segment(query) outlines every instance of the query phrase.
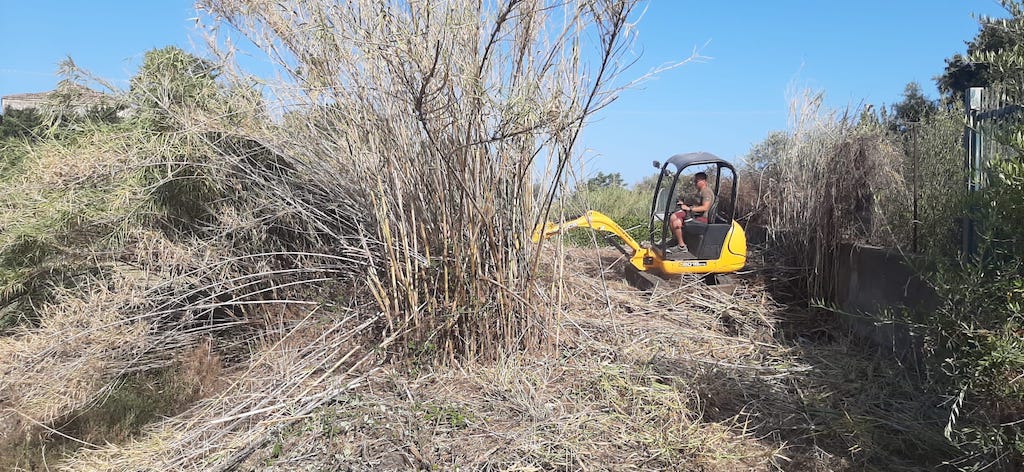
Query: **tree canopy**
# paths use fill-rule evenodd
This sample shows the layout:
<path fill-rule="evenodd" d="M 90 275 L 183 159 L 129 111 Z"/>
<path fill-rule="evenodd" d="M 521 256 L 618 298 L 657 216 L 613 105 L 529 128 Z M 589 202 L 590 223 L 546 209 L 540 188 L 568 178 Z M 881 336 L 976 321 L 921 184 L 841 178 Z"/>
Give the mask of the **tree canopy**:
<path fill-rule="evenodd" d="M 35 129 L 41 124 L 42 120 L 37 110 L 33 108 L 23 110 L 6 107 L 3 115 L 0 119 L 0 139 L 12 137 L 21 138 L 28 138 L 33 136 Z"/>
<path fill-rule="evenodd" d="M 915 82 L 910 82 L 905 87 L 902 101 L 897 103 L 892 107 L 893 117 L 893 128 L 898 131 L 904 130 L 912 124 L 922 122 L 938 111 L 939 107 L 935 102 L 925 97 L 919 84 Z"/>
<path fill-rule="evenodd" d="M 979 20 L 981 27 L 976 37 L 967 42 L 967 54 L 955 54 L 947 59 L 944 73 L 936 78 L 938 88 L 944 97 L 958 101 L 963 99 L 964 92 L 971 87 L 986 87 L 1011 81 L 1022 86 L 1021 78 L 1024 71 L 1024 63 L 1010 59 L 1015 56 L 1019 59 L 1024 48 L 1024 16 L 1020 0 L 999 0 L 1005 9 L 1011 14 L 1011 18 L 994 18 L 984 17 Z"/>
<path fill-rule="evenodd" d="M 617 172 L 608 174 L 599 171 L 596 176 L 590 179 L 586 183 L 586 187 L 591 190 L 600 188 L 619 187 L 625 187 L 625 183 L 620 173 Z"/>

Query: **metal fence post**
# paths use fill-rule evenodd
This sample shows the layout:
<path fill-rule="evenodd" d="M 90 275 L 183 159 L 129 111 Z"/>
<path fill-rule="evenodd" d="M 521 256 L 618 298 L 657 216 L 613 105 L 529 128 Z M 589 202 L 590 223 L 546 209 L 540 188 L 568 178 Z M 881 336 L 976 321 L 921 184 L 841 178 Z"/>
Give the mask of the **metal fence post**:
<path fill-rule="evenodd" d="M 982 108 L 982 103 L 984 87 L 971 87 L 965 95 L 965 134 L 964 141 L 965 149 L 966 191 L 969 199 L 977 191 L 980 184 L 980 179 L 983 139 L 983 135 L 977 131 L 980 122 L 978 116 Z M 971 257 L 976 250 L 975 226 L 974 222 L 966 211 L 962 218 L 962 255 L 965 261 Z"/>

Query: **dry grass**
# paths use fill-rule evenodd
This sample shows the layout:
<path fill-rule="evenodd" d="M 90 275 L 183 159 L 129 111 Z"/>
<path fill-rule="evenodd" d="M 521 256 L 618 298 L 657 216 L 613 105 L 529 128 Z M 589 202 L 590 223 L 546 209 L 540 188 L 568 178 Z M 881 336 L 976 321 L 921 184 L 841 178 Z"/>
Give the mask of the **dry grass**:
<path fill-rule="evenodd" d="M 828 333 L 803 320 L 801 312 L 786 312 L 756 280 L 746 281 L 732 297 L 690 279 L 680 279 L 676 287 L 645 295 L 621 282 L 622 259 L 614 251 L 568 250 L 566 263 L 580 272 L 537 282 L 562 286 L 551 350 L 510 355 L 495 363 L 462 362 L 447 369 L 420 362 L 387 363 L 386 345 L 364 337 L 374 320 L 358 316 L 360 305 L 321 304 L 317 307 L 267 307 L 259 311 L 263 331 L 249 343 L 253 352 L 241 363 L 213 362 L 205 334 L 198 334 L 192 347 L 179 349 L 182 373 L 192 362 L 221 372 L 221 384 L 209 383 L 204 398 L 171 418 L 151 424 L 117 444 L 88 446 L 59 462 L 52 456 L 49 466 L 68 470 L 253 469 L 312 470 L 350 467 L 356 470 L 405 470 L 416 468 L 487 470 L 774 470 L 857 470 L 865 466 L 925 470 L 943 450 L 942 441 L 921 425 L 931 420 L 929 404 L 897 368 L 862 354 L 843 334 Z"/>
<path fill-rule="evenodd" d="M 549 354 L 514 353 L 496 363 L 465 363 L 445 369 L 425 364 L 379 364 L 376 358 L 359 365 L 354 355 L 330 376 L 326 366 L 348 354 L 341 326 L 313 328 L 306 318 L 280 343 L 264 346 L 251 367 L 229 373 L 233 385 L 181 415 L 149 427 L 140 438 L 125 444 L 82 452 L 62 465 L 66 470 L 153 469 L 187 466 L 201 469 L 280 470 L 406 470 L 420 468 L 483 470 L 799 470 L 930 470 L 950 453 L 935 426 L 943 416 L 900 368 L 862 353 L 851 337 L 829 331 L 776 303 L 755 280 L 743 284 L 734 298 L 696 282 L 680 281 L 679 288 L 647 295 L 620 282 L 622 261 L 613 251 L 571 250 L 568 256 L 584 273 L 562 279 L 573 298 L 565 303 L 555 334 L 556 346 Z M 333 337 L 329 353 L 312 341 Z"/>
<path fill-rule="evenodd" d="M 272 331 L 259 343 L 250 362 L 225 370 L 227 385 L 174 418 L 150 426 L 143 436 L 128 443 L 82 452 L 66 466 L 71 470 L 94 470 L 127 469 L 138 470 L 175 469 L 228 470 L 267 442 L 272 431 L 308 415 L 311 411 L 358 387 L 375 363 L 376 355 L 360 337 L 369 322 L 359 320 L 352 314 L 335 320 L 313 308 L 297 320 L 280 320 L 281 332 Z"/>
<path fill-rule="evenodd" d="M 6 408 L 0 419 L 7 425 L 27 418 L 46 424 L 93 401 L 104 386 L 131 364 L 130 360 L 139 351 L 144 350 L 151 337 L 146 334 L 153 328 L 147 323 L 123 323 L 125 314 L 120 311 L 126 298 L 141 295 L 123 282 L 110 291 L 107 287 L 95 287 L 84 297 L 66 294 L 44 310 L 40 327 L 4 339 L 0 349 L 3 378 L 0 400 Z M 8 433 L 17 433 L 18 429 L 10 426 L 1 429 Z"/>

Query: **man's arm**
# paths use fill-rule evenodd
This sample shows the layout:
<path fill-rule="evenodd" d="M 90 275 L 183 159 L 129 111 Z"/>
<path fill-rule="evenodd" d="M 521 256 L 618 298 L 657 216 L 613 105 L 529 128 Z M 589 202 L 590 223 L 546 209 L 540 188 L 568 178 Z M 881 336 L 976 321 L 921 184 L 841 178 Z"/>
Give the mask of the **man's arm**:
<path fill-rule="evenodd" d="M 709 211 L 711 207 L 713 198 L 709 198 L 702 194 L 701 202 L 699 206 L 692 206 L 682 205 L 682 209 L 685 211 L 691 211 L 699 213 L 705 213 Z"/>
<path fill-rule="evenodd" d="M 709 211 L 711 206 L 711 199 L 703 199 L 701 205 L 693 207 L 688 207 L 691 211 L 698 213 L 705 213 Z"/>

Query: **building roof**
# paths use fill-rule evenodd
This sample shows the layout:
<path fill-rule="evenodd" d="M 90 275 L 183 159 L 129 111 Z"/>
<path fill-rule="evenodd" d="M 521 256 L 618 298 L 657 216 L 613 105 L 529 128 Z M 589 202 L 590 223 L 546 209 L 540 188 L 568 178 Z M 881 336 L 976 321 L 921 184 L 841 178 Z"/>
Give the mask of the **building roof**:
<path fill-rule="evenodd" d="M 47 96 L 50 92 L 40 92 L 36 93 L 25 93 L 6 95 L 1 98 L 5 100 L 9 99 L 22 100 L 45 100 Z"/>
<path fill-rule="evenodd" d="M 77 95 L 76 99 L 77 105 L 86 106 L 100 104 L 106 101 L 111 101 L 112 97 L 109 95 L 78 84 L 73 84 L 62 90 L 60 89 L 45 92 L 25 93 L 7 95 L 0 97 L 0 107 L 5 108 L 10 107 L 16 109 L 35 108 L 47 102 L 52 94 L 60 92 L 68 92 Z"/>

